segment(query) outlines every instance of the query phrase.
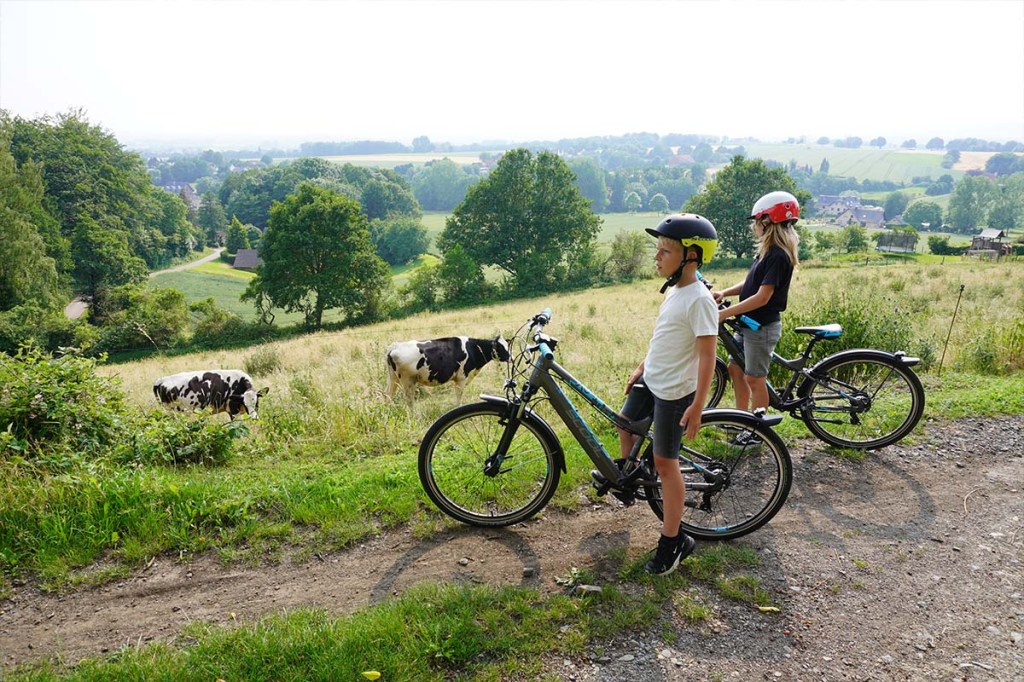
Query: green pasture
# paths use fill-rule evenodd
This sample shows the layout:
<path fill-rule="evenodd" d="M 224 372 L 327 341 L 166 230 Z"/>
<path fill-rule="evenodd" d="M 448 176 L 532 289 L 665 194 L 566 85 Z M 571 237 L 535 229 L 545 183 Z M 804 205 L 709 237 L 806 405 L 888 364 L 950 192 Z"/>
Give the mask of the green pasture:
<path fill-rule="evenodd" d="M 823 159 L 828 159 L 830 175 L 882 181 L 886 180 L 898 183 L 910 183 L 913 177 L 929 177 L 934 180 L 944 174 L 950 174 L 956 179 L 962 176 L 962 172 L 942 168 L 943 153 L 915 150 L 881 149 L 863 146 L 857 149 L 839 148 L 829 145 L 805 144 L 746 144 L 746 157 L 777 161 L 787 165 L 792 159 L 799 165 L 809 165 L 817 172 Z"/>
<path fill-rule="evenodd" d="M 457 334 L 474 336 L 511 335 L 527 318 L 547 306 L 554 312 L 547 331 L 559 339 L 558 360 L 612 406 L 622 397 L 623 381 L 643 355 L 662 298 L 656 278 L 609 287 L 422 315 L 333 332 L 323 332 L 247 347 L 160 356 L 94 368 L 110 395 L 93 404 L 76 404 L 70 435 L 94 411 L 120 406 L 145 425 L 103 449 L 92 436 L 85 445 L 31 449 L 0 435 L 0 565 L 0 598 L 11 595 L 15 581 L 61 591 L 138 576 L 155 557 L 172 562 L 213 555 L 229 566 L 344 559 L 343 550 L 388 532 L 409 533 L 428 542 L 446 538 L 458 527 L 435 509 L 421 489 L 416 466 L 418 445 L 427 428 L 455 403 L 450 389 L 423 390 L 414 410 L 386 397 L 386 347 L 395 340 Z M 615 634 L 670 621 L 675 632 L 702 626 L 670 617 L 693 583 L 710 574 L 709 588 L 717 591 L 722 575 L 742 579 L 758 555 L 745 542 L 710 545 L 667 580 L 643 577 L 643 551 L 632 543 L 615 556 L 622 569 L 603 578 L 601 595 L 569 599 L 508 586 L 425 586 L 348 616 L 285 610 L 268 622 L 215 626 L 197 621 L 178 642 L 155 646 L 132 645 L 71 668 L 58 659 L 20 670 L 0 669 L 0 677 L 11 680 L 208 679 L 356 679 L 363 670 L 382 670 L 385 679 L 539 679 L 531 662 L 598 649 Z M 940 265 L 907 261 L 892 267 L 805 263 L 795 272 L 781 349 L 787 356 L 800 340 L 793 326 L 839 321 L 845 337 L 818 346 L 821 355 L 838 349 L 850 338 L 870 347 L 907 351 L 923 359 L 918 368 L 927 393 L 926 415 L 910 443 L 937 421 L 1024 413 L 1024 260 L 992 263 L 951 259 Z M 152 378 L 207 366 L 241 367 L 270 389 L 257 421 L 240 420 L 227 429 L 225 416 L 169 417 L 153 403 Z M 551 421 L 566 449 L 567 471 L 549 508 L 571 511 L 596 503 L 589 482 L 590 462 L 543 402 L 537 411 Z M 777 429 L 783 439 L 816 458 L 849 457 L 810 437 L 802 422 L 786 417 Z M 204 441 L 178 442 L 183 433 L 218 437 L 220 458 L 184 464 L 162 461 L 170 447 L 193 457 Z M 503 366 L 486 366 L 463 396 L 468 403 L 479 393 L 502 393 Z M 614 450 L 617 438 L 614 428 L 583 408 L 605 446 Z M 721 285 L 741 280 L 744 270 L 709 268 L 704 274 Z M 639 532 L 653 541 L 658 529 L 654 516 Z M 241 279 L 202 272 L 199 276 L 241 286 Z M 31 388 L 55 393 L 67 387 L 51 381 Z M 531 533 L 550 527 L 541 513 Z M 579 566 L 581 580 L 592 579 L 590 566 Z"/>

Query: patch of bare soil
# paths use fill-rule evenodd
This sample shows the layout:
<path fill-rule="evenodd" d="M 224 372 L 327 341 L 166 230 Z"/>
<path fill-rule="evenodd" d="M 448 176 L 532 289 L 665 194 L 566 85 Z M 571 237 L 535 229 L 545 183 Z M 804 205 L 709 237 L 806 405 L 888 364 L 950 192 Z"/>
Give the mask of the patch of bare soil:
<path fill-rule="evenodd" d="M 811 438 L 794 444 L 795 484 L 783 511 L 764 528 L 743 539 L 757 551 L 761 564 L 751 571 L 772 594 L 779 613 L 763 613 L 749 604 L 728 600 L 708 586 L 694 582 L 687 593 L 712 611 L 712 618 L 690 624 L 673 604 L 663 606 L 664 623 L 648 632 L 625 633 L 574 658 L 546 660 L 547 671 L 565 680 L 1022 680 L 1024 674 L 1024 417 L 930 424 L 917 435 L 915 444 L 889 447 L 858 462 L 842 461 Z M 297 607 L 320 607 L 340 615 L 386 600 L 421 581 L 532 585 L 550 593 L 563 589 L 555 580 L 575 565 L 596 571 L 599 583 L 616 582 L 618 547 L 635 556 L 654 546 L 659 526 L 643 504 L 625 509 L 613 500 L 599 505 L 584 504 L 577 514 L 552 513 L 507 530 L 459 529 L 429 540 L 417 540 L 404 530 L 388 533 L 343 552 L 304 562 L 254 568 L 223 567 L 210 555 L 185 563 L 163 556 L 128 580 L 59 597 L 46 595 L 32 585 L 18 586 L 11 599 L 0 602 L 0 664 L 6 666 L 59 654 L 66 663 L 154 641 L 172 641 L 190 621 L 243 622 Z"/>

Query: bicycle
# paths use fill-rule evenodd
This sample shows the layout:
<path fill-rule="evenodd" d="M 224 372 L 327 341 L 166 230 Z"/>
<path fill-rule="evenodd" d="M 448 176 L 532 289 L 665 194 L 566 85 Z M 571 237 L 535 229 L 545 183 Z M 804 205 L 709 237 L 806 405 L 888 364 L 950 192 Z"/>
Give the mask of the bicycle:
<path fill-rule="evenodd" d="M 660 520 L 663 516 L 661 486 L 653 463 L 651 417 L 633 423 L 610 408 L 554 359 L 558 340 L 542 332 L 552 316 L 549 308 L 525 322 L 509 342 L 515 352 L 507 365 L 506 396 L 481 395 L 481 401 L 455 408 L 440 417 L 426 432 L 418 452 L 418 475 L 429 498 L 443 512 L 462 523 L 485 527 L 506 526 L 525 521 L 543 509 L 553 496 L 566 466 L 565 452 L 553 428 L 532 407 L 545 399 L 608 483 L 597 490 L 599 496 L 611 491 L 628 504 L 634 499 L 645 500 Z M 687 489 L 682 530 L 704 540 L 726 540 L 752 532 L 767 523 L 784 504 L 792 482 L 792 466 L 788 447 L 772 429 L 782 416 L 759 418 L 749 413 L 731 409 L 704 410 L 701 427 L 695 440 L 683 440 L 679 460 Z M 566 395 L 563 384 L 613 424 L 640 437 L 620 468 Z M 762 439 L 762 445 L 732 445 L 738 434 L 755 434 Z"/>
<path fill-rule="evenodd" d="M 816 437 L 834 446 L 858 449 L 875 449 L 896 443 L 912 431 L 922 416 L 925 402 L 925 392 L 920 380 L 911 368 L 920 362 L 919 358 L 906 356 L 903 351 L 893 353 L 870 349 L 850 349 L 826 356 L 811 367 L 807 367 L 811 353 L 819 342 L 840 337 L 844 330 L 840 324 L 799 327 L 794 332 L 810 335 L 807 345 L 798 358 L 786 359 L 773 351 L 772 363 L 792 373 L 781 393 L 768 382 L 769 404 L 774 408 L 802 421 Z M 719 325 L 719 340 L 730 356 L 738 359 L 742 367 L 743 354 L 732 334 L 743 327 L 757 329 L 761 325 L 742 314 L 737 318 L 729 318 Z M 706 407 L 715 408 L 722 398 L 729 381 L 727 362 L 718 357 Z"/>

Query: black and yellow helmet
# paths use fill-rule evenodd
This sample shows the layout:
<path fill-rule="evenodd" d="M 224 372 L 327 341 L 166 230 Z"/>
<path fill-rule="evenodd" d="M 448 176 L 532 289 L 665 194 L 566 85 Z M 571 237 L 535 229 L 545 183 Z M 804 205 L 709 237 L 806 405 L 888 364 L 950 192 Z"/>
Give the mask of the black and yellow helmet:
<path fill-rule="evenodd" d="M 654 228 L 645 228 L 648 233 L 656 237 L 663 236 L 680 241 L 684 247 L 697 246 L 701 252 L 701 261 L 705 264 L 711 261 L 714 255 L 718 241 L 716 229 L 710 220 L 696 214 L 686 213 L 682 214 L 673 214 L 666 217 Z"/>

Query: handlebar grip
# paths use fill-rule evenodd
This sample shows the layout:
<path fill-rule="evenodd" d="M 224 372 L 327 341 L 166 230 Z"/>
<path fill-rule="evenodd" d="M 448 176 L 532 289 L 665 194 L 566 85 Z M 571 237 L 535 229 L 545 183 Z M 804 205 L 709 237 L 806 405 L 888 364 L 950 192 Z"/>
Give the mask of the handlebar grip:
<path fill-rule="evenodd" d="M 549 323 L 552 313 L 551 309 L 548 307 L 533 317 L 533 323 L 540 326 L 543 326 Z"/>

